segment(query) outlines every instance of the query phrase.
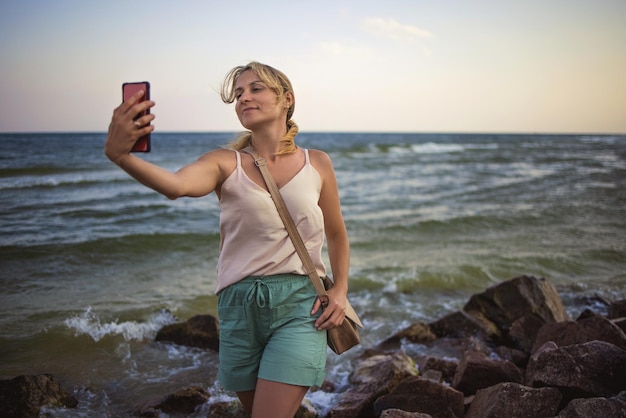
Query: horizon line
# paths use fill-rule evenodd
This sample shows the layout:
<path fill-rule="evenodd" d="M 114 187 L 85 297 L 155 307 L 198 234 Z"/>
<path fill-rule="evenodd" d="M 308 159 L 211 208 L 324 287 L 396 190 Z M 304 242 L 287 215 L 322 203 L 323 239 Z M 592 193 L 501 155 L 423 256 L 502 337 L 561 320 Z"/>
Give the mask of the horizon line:
<path fill-rule="evenodd" d="M 485 134 L 494 135 L 591 135 L 614 136 L 626 136 L 626 132 L 596 132 L 590 131 L 586 132 L 574 131 L 375 131 L 353 130 L 307 130 L 305 131 L 300 131 L 299 134 L 392 134 L 439 135 L 454 134 L 477 135 Z M 65 131 L 57 130 L 37 130 L 29 131 L 25 130 L 23 131 L 0 131 L 0 135 L 17 134 L 99 134 L 106 135 L 108 131 L 98 130 L 69 130 Z M 236 134 L 245 130 L 164 130 L 156 132 L 152 132 L 152 135 L 169 134 Z"/>

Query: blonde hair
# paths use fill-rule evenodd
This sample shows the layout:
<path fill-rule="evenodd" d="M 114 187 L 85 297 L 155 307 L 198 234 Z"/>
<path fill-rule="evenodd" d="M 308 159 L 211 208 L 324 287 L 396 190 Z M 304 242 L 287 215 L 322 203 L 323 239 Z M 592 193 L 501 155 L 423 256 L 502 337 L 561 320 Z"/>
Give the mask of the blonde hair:
<path fill-rule="evenodd" d="M 235 67 L 228 72 L 222 85 L 221 92 L 221 97 L 224 102 L 230 104 L 236 100 L 235 86 L 238 79 L 245 71 L 252 71 L 271 89 L 277 94 L 277 100 L 282 100 L 287 93 L 293 93 L 293 88 L 291 82 L 283 72 L 270 66 L 254 61 L 244 66 L 239 66 Z M 286 121 L 288 131 L 281 141 L 282 147 L 278 154 L 286 154 L 295 152 L 297 148 L 295 144 L 295 137 L 298 132 L 298 127 L 295 122 L 291 119 L 295 109 L 295 99 L 287 110 Z M 246 148 L 251 144 L 251 137 L 252 133 L 249 131 L 245 131 L 238 134 L 227 146 L 229 148 L 239 150 Z"/>

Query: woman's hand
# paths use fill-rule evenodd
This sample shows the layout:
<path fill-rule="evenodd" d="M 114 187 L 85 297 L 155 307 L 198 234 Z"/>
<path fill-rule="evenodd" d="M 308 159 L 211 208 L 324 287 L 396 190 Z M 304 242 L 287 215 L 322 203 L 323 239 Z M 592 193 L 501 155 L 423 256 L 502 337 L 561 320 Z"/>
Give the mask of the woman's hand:
<path fill-rule="evenodd" d="M 316 320 L 315 325 L 316 329 L 321 330 L 334 328 L 342 324 L 345 317 L 345 312 L 347 304 L 347 297 L 346 292 L 342 292 L 342 291 L 333 287 L 327 291 L 329 302 L 327 307 L 323 311 L 319 318 Z M 316 298 L 311 314 L 314 315 L 322 308 L 320 298 Z"/>
<path fill-rule="evenodd" d="M 156 117 L 152 114 L 144 115 L 136 120 L 133 120 L 136 115 L 145 111 L 156 104 L 152 101 L 147 100 L 137 103 L 144 93 L 143 91 L 139 91 L 114 110 L 111 122 L 109 126 L 107 138 L 105 145 L 105 154 L 110 160 L 119 165 L 124 156 L 128 155 L 134 144 L 140 137 L 154 131 L 154 126 L 148 124 Z"/>

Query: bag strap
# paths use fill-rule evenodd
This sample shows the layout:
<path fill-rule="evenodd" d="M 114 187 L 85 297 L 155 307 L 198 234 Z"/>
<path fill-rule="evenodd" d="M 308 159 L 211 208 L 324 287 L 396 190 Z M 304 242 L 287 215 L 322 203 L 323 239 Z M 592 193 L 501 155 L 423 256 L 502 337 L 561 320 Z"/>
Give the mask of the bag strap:
<path fill-rule="evenodd" d="M 268 169 L 266 160 L 258 155 L 250 146 L 244 150 L 253 157 L 255 165 L 259 168 L 280 216 L 284 224 L 292 242 L 316 291 L 324 309 L 328 304 L 328 296 L 322 281 L 318 275 L 314 264 L 298 231 L 293 219 L 289 213 L 284 201 L 276 184 Z"/>

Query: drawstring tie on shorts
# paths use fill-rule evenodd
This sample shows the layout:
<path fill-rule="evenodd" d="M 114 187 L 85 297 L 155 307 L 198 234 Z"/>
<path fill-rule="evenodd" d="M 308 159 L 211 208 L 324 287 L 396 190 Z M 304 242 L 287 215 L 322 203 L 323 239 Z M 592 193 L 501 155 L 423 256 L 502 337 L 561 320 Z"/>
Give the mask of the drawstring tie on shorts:
<path fill-rule="evenodd" d="M 266 308 L 266 296 L 263 290 L 264 286 L 267 291 L 267 297 L 269 304 L 269 308 L 272 309 L 272 297 L 271 292 L 267 283 L 258 277 L 250 286 L 246 294 L 246 299 L 248 304 L 252 304 L 256 300 L 256 305 L 260 308 Z"/>

